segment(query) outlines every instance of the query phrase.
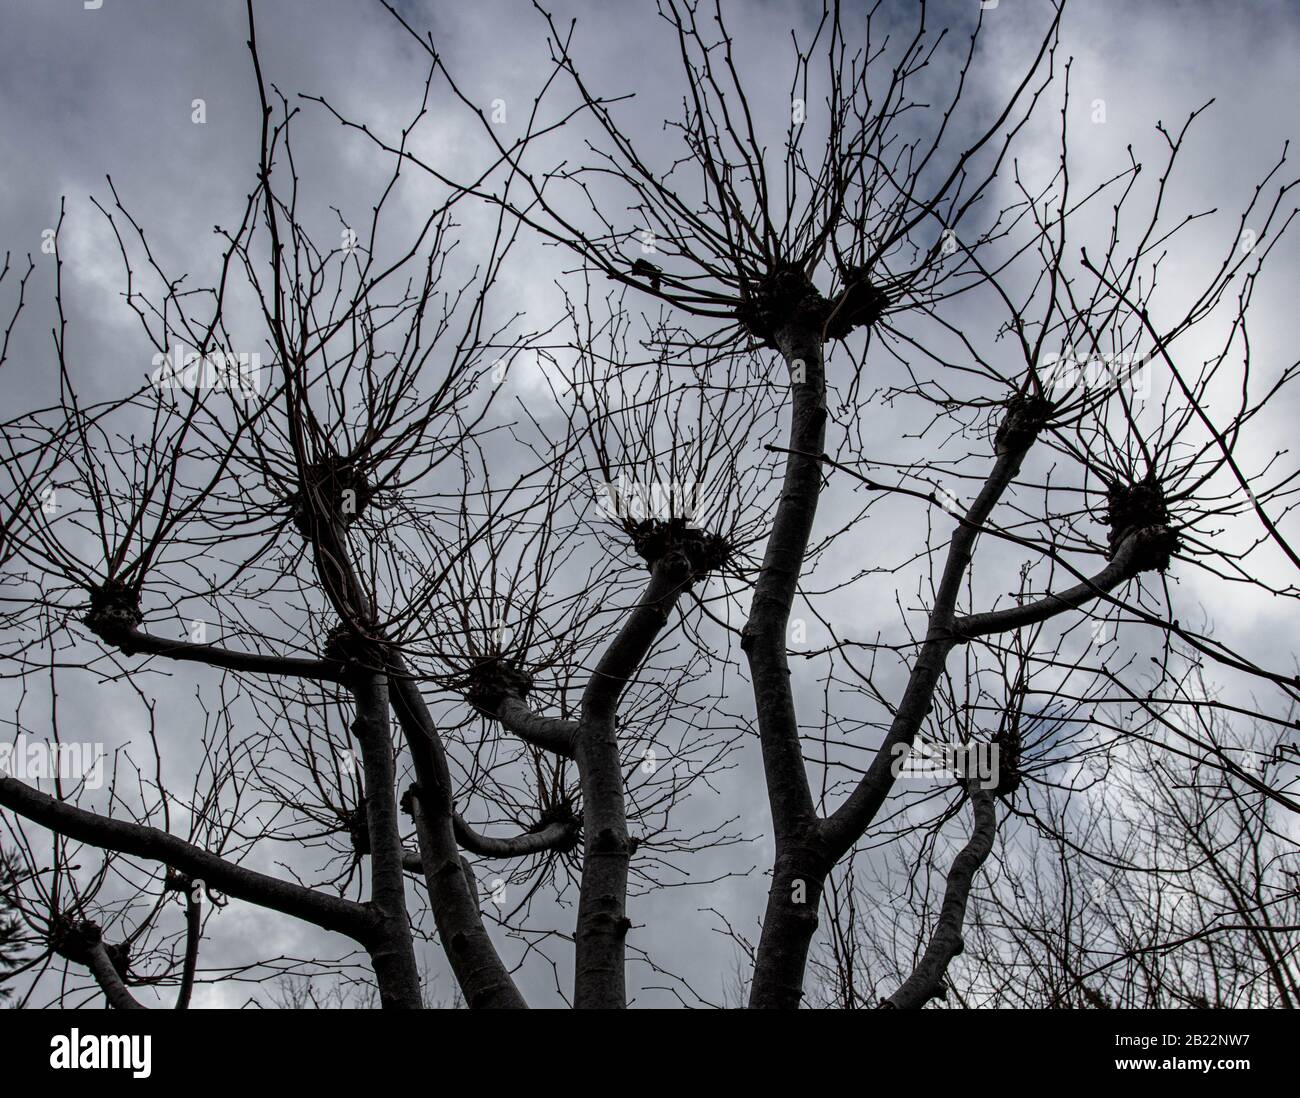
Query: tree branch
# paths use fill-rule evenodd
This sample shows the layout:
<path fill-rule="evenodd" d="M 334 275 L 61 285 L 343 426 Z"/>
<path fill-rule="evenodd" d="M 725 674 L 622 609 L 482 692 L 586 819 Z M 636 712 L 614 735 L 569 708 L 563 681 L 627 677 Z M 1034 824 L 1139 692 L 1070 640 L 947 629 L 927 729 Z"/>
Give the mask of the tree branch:
<path fill-rule="evenodd" d="M 491 715 L 508 731 L 528 743 L 566 758 L 573 758 L 574 746 L 579 722 L 546 716 L 534 712 L 521 697 L 510 695 L 503 697 Z"/>
<path fill-rule="evenodd" d="M 128 656 L 143 655 L 156 655 L 180 661 L 196 662 L 233 671 L 296 677 L 335 682 L 340 680 L 341 669 L 338 664 L 330 661 L 239 652 L 212 645 L 180 640 L 168 640 L 152 636 L 136 628 L 124 630 L 96 630 L 96 635 Z"/>
<path fill-rule="evenodd" d="M 527 1007 L 484 928 L 472 877 L 458 851 L 448 815 L 431 815 L 426 809 L 423 790 L 417 786 L 408 794 L 407 803 L 416 826 L 420 857 L 441 942 L 469 1006 L 474 1009 L 522 1009 Z"/>
<path fill-rule="evenodd" d="M 371 904 L 378 925 L 367 947 L 373 964 L 384 1008 L 418 1009 L 422 1006 L 420 982 L 407 910 L 402 846 L 395 792 L 395 777 L 389 717 L 388 686 L 383 674 L 354 674 L 348 681 L 357 706 L 352 730 L 360 746 L 365 779 L 364 800 L 371 861 Z"/>
<path fill-rule="evenodd" d="M 575 1008 L 618 1009 L 626 1007 L 625 940 L 631 924 L 625 912 L 631 847 L 626 825 L 625 785 L 615 717 L 618 702 L 630 679 L 644 661 L 682 593 L 691 586 L 692 566 L 682 550 L 671 548 L 651 564 L 651 576 L 641 598 L 597 664 L 582 697 L 582 718 L 576 739 L 575 755 L 582 789 L 584 812 L 584 856 L 575 939 Z"/>
<path fill-rule="evenodd" d="M 970 891 L 975 874 L 991 852 L 996 828 L 995 800 L 991 791 L 977 788 L 971 791 L 974 824 L 970 838 L 955 859 L 948 875 L 946 889 L 938 923 L 922 957 L 907 980 L 880 1006 L 904 1009 L 917 1009 L 944 993 L 944 977 L 951 960 L 964 950 L 962 931 Z"/>
<path fill-rule="evenodd" d="M 1048 595 L 1036 601 L 998 611 L 993 611 L 954 618 L 951 629 L 962 641 L 1041 623 L 1069 609 L 1076 609 L 1102 596 L 1136 576 L 1141 570 L 1138 549 L 1141 534 L 1135 533 L 1126 538 L 1110 563 L 1093 577 L 1062 592 Z"/>
<path fill-rule="evenodd" d="M 228 862 L 166 832 L 147 826 L 106 817 L 55 799 L 15 779 L 0 774 L 0 805 L 9 809 L 68 838 L 125 854 L 154 860 L 185 873 L 230 896 L 293 916 L 364 942 L 372 932 L 376 921 L 368 906 L 339 897 L 329 895 Z"/>
<path fill-rule="evenodd" d="M 104 993 L 110 1007 L 119 1010 L 139 1010 L 146 1009 L 132 994 L 121 977 L 108 954 L 101 937 L 96 933 L 93 941 L 85 942 L 86 954 L 83 960 Z"/>
<path fill-rule="evenodd" d="M 397 657 L 394 674 L 390 678 L 391 700 L 410 749 L 419 785 L 403 799 L 416 825 L 420 867 L 424 875 L 441 944 L 470 1008 L 519 1009 L 527 1006 L 486 931 L 474 888 L 466 874 L 454 833 L 451 782 L 442 745 L 419 690 Z M 403 867 L 409 867 L 409 856 L 403 856 Z"/>

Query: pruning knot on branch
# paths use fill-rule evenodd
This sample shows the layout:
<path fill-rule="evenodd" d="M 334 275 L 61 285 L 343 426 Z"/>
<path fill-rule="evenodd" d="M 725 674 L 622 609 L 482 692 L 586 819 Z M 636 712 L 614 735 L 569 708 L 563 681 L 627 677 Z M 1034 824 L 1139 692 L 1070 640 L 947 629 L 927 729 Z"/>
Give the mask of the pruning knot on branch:
<path fill-rule="evenodd" d="M 138 587 L 115 579 L 108 579 L 103 584 L 89 588 L 90 608 L 83 620 L 91 632 L 106 642 L 127 650 L 126 637 L 144 621 L 140 608 L 140 591 Z"/>
<path fill-rule="evenodd" d="M 342 822 L 347 830 L 353 851 L 359 857 L 371 856 L 372 848 L 369 826 L 364 797 L 359 804 L 351 810 L 343 814 Z"/>
<path fill-rule="evenodd" d="M 718 570 L 728 563 L 732 550 L 724 537 L 688 526 L 684 518 L 675 517 L 666 520 L 650 519 L 625 525 L 633 541 L 634 548 L 652 570 L 656 563 L 674 554 L 681 558 L 683 569 L 687 571 L 692 580 Z"/>
<path fill-rule="evenodd" d="M 1167 571 L 1173 555 L 1181 548 L 1181 540 L 1170 524 L 1170 516 L 1162 488 L 1153 473 L 1131 485 L 1116 480 L 1108 486 L 1106 520 L 1110 529 L 1108 558 L 1113 559 L 1119 548 L 1131 537 L 1137 539 L 1134 560 L 1137 571 Z"/>
<path fill-rule="evenodd" d="M 95 923 L 84 920 L 76 920 L 60 914 L 52 920 L 48 935 L 48 942 L 52 950 L 61 957 L 74 963 L 85 964 L 93 948 L 102 941 L 101 929 Z"/>
<path fill-rule="evenodd" d="M 509 697 L 523 700 L 532 689 L 533 681 L 532 676 L 515 664 L 497 654 L 478 659 L 465 673 L 463 690 L 466 698 L 475 709 L 488 716 L 494 715 L 503 700 Z"/>
<path fill-rule="evenodd" d="M 184 895 L 194 902 L 198 902 L 201 896 L 206 898 L 207 902 L 216 908 L 225 908 L 229 902 L 228 898 L 212 889 L 202 880 L 168 867 L 163 880 L 163 888 L 165 892 L 175 892 Z M 202 892 L 197 891 L 201 888 Z"/>
<path fill-rule="evenodd" d="M 556 841 L 552 849 L 559 853 L 565 853 L 575 848 L 578 844 L 582 822 L 582 813 L 575 811 L 568 799 L 560 799 L 544 807 L 536 822 L 527 828 L 526 834 L 535 834 L 546 830 L 554 825 L 562 825 L 564 829 L 563 837 Z"/>
<path fill-rule="evenodd" d="M 827 320 L 826 331 L 827 338 L 844 339 L 853 331 L 861 327 L 871 327 L 877 323 L 890 303 L 889 295 L 869 280 L 867 267 L 844 265 L 841 269 L 841 279 L 844 286 Z"/>
<path fill-rule="evenodd" d="M 1028 450 L 1048 421 L 1052 407 L 1050 402 L 1042 397 L 1018 393 L 1007 402 L 1005 415 L 996 432 L 994 442 L 995 453 L 999 455 Z"/>
<path fill-rule="evenodd" d="M 1018 721 L 1013 721 L 998 730 L 993 739 L 996 746 L 997 783 L 993 791 L 995 796 L 1001 798 L 1009 797 L 1021 785 L 1023 776 L 1021 765 L 1022 739 L 1019 729 Z"/>
<path fill-rule="evenodd" d="M 338 664 L 346 675 L 368 668 L 377 668 L 383 665 L 383 654 L 377 643 L 362 634 L 348 622 L 340 621 L 328 631 L 321 653 L 325 659 Z"/>
<path fill-rule="evenodd" d="M 164 891 L 188 894 L 192 892 L 195 881 L 192 877 L 168 866 L 164 875 L 163 884 Z"/>
<path fill-rule="evenodd" d="M 813 284 L 801 267 L 793 264 L 778 264 L 754 286 L 742 289 L 742 300 L 736 311 L 736 317 L 742 326 L 764 345 L 776 347 L 776 331 L 791 324 L 820 330 L 829 311 L 829 303 Z"/>
<path fill-rule="evenodd" d="M 313 518 L 318 516 L 350 525 L 357 520 L 375 496 L 375 490 L 353 459 L 341 456 L 330 456 L 308 466 L 304 473 L 299 489 L 290 497 L 291 515 L 295 528 L 306 538 L 311 533 Z"/>
<path fill-rule="evenodd" d="M 866 268 L 847 265 L 841 268 L 840 275 L 844 287 L 833 301 L 819 291 L 800 265 L 783 263 L 775 265 L 757 284 L 742 289 L 742 301 L 736 311 L 736 320 L 765 346 L 777 347 L 776 333 L 784 328 L 795 327 L 823 333 L 825 339 L 844 339 L 856 329 L 873 325 L 879 320 L 889 303 L 889 295 L 871 282 Z"/>
<path fill-rule="evenodd" d="M 59 956 L 75 964 L 87 965 L 95 948 L 102 944 L 105 953 L 120 977 L 125 980 L 130 965 L 130 945 L 126 942 L 118 944 L 103 943 L 101 928 L 95 923 L 88 920 L 77 920 L 59 914 L 51 923 L 48 939 L 51 949 Z"/>

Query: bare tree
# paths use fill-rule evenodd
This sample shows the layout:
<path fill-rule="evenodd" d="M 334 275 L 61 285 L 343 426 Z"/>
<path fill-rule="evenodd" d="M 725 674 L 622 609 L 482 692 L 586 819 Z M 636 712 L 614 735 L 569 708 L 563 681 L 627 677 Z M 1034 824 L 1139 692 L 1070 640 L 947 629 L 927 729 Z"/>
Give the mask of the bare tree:
<path fill-rule="evenodd" d="M 1295 1007 L 1299 939 L 1294 844 L 1287 836 L 1285 814 L 1274 801 L 1233 781 L 1208 764 L 1182 766 L 1160 746 L 1137 739 L 1110 753 L 1105 780 L 1057 787 L 1036 819 L 1024 819 L 1002 834 L 990 860 L 987 884 L 972 895 L 963 987 L 947 1005 L 1047 1008 Z M 872 909 L 873 920 L 854 921 L 850 963 L 826 956 L 824 981 L 833 988 L 907 970 L 918 929 L 933 919 L 936 895 L 925 878 L 913 879 L 908 901 L 888 910 Z M 1280 740 L 1275 731 L 1235 736 L 1222 732 L 1248 752 L 1267 739 Z M 1268 777 L 1284 760 L 1277 755 L 1260 770 Z M 839 923 L 848 924 L 846 900 Z"/>
<path fill-rule="evenodd" d="M 1297 364 L 1252 368 L 1247 318 L 1255 285 L 1295 214 L 1283 156 L 1231 224 L 1195 211 L 1170 215 L 1167 189 L 1200 109 L 1176 132 L 1157 126 L 1154 174 L 1128 149 L 1114 165 L 1081 173 L 1070 153 L 1070 65 L 1059 56 L 1063 3 L 1049 5 L 1006 95 L 991 109 L 970 99 L 984 71 L 982 13 L 961 44 L 918 3 L 909 34 L 882 33 L 883 5 L 852 13 L 831 2 L 793 43 L 788 87 L 753 75 L 723 4 L 662 0 L 657 11 L 679 63 L 683 111 L 654 146 L 623 122 L 624 96 L 593 89 L 581 74 L 577 32 L 538 7 L 552 69 L 518 130 L 501 127 L 433 40 L 392 5 L 393 28 L 428 52 L 428 76 L 412 119 L 395 134 L 318 96 L 282 97 L 262 72 L 250 2 L 249 45 L 261 106 L 257 183 L 204 291 L 165 271 L 115 189 L 101 209 L 120 245 L 128 304 L 156 355 L 154 376 L 133 393 L 99 405 L 80 401 L 55 264 L 57 402 L 6 424 L 4 671 L 32 692 L 12 726 L 59 759 L 58 682 L 85 675 L 134 692 L 152 757 L 114 756 L 103 800 L 84 772 L 0 777 L 24 930 L 43 946 L 27 997 L 132 1007 L 166 987 L 185 1008 L 199 983 L 267 983 L 284 1006 L 366 1001 L 407 1009 L 438 1001 L 416 950 L 436 939 L 468 1007 L 522 1008 L 521 970 L 550 971 L 560 1000 L 585 1009 L 627 1006 L 629 964 L 643 965 L 682 1002 L 710 1003 L 699 973 L 674 973 L 632 936 L 637 896 L 746 871 L 691 872 L 700 857 L 748 839 L 735 810 L 704 796 L 756 740 L 770 819 L 770 885 L 757 939 L 718 913 L 751 1007 L 1216 1003 L 1295 1003 L 1293 839 L 1296 672 L 1262 662 L 1179 600 L 1181 575 L 1296 597 L 1266 578 L 1277 555 L 1295 565 L 1285 527 L 1297 472 L 1253 443 L 1251 428 L 1290 391 Z M 238 900 L 344 938 L 340 954 L 202 969 L 199 947 L 222 905 Z M 334 127 L 392 169 L 364 225 L 323 207 L 295 167 L 291 133 L 304 124 Z M 176 790 L 152 682 L 190 669 L 206 675 L 192 788 Z M 526 238 L 578 262 L 557 274 L 558 310 L 541 321 L 500 309 L 497 282 Z M 1192 900 L 1169 918 L 1079 904 L 1079 879 L 1106 865 L 1157 897 L 1170 879 Z M 483 140 L 454 167 L 429 159 L 416 137 L 438 105 L 458 104 Z M 1223 253 L 1190 295 L 1165 292 L 1163 273 L 1196 230 Z M 1045 173 L 1016 155 L 1049 109 L 1060 109 L 1059 144 Z M 412 186 L 429 214 L 394 230 L 390 204 Z M 532 368 L 530 392 L 504 395 L 521 362 Z M 462 218 L 486 252 L 462 263 Z"/>

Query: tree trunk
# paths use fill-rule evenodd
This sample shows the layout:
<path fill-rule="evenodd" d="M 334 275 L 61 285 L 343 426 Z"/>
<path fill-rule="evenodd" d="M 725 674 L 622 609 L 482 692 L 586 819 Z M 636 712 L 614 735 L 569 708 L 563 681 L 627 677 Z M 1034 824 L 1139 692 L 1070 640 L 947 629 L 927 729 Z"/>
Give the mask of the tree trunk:
<path fill-rule="evenodd" d="M 390 730 L 388 687 L 383 674 L 364 674 L 351 685 L 358 709 L 352 728 L 361 749 L 365 780 L 365 808 L 371 855 L 371 905 L 377 917 L 377 925 L 367 946 L 372 960 L 383 1006 L 389 1008 L 419 1009 L 422 1005 L 419 978 L 407 908 Z"/>
<path fill-rule="evenodd" d="M 790 441 L 781 493 L 748 621 L 742 635 L 742 647 L 749 662 L 777 852 L 768 902 L 756 958 L 750 1005 L 757 1008 L 796 1008 L 801 1000 L 803 975 L 827 867 L 822 855 L 818 826 L 803 762 L 787 657 L 787 628 L 815 517 L 822 480 L 821 464 L 827 415 L 821 334 L 809 327 L 783 329 L 777 336 L 778 347 L 790 372 L 792 392 Z"/>

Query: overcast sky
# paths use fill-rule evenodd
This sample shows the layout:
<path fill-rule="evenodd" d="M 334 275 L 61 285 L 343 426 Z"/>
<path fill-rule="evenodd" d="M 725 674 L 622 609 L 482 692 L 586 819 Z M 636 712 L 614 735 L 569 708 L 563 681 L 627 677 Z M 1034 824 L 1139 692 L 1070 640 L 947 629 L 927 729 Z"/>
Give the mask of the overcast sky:
<path fill-rule="evenodd" d="M 148 369 L 136 322 L 121 303 L 122 271 L 116 246 L 88 197 L 108 198 L 106 175 L 149 233 L 165 268 L 210 273 L 219 254 L 211 227 L 234 222 L 253 183 L 259 135 L 242 0 L 106 0 L 94 11 L 78 0 L 0 0 L 0 247 L 38 258 L 26 316 L 0 391 L 7 413 L 50 398 L 55 378 L 50 342 L 52 269 L 39 244 L 67 198 L 63 246 L 71 338 L 80 383 L 90 396 L 116 395 Z M 1158 156 L 1157 120 L 1176 125 L 1211 96 L 1218 101 L 1200 125 L 1172 200 L 1187 207 L 1237 209 L 1295 135 L 1300 89 L 1300 8 L 1291 0 L 1075 0 L 1065 22 L 1064 53 L 1074 56 L 1073 156 L 1081 171 L 1100 175 L 1123 167 L 1125 145 Z M 285 94 L 321 94 L 356 118 L 395 126 L 417 107 L 425 73 L 424 58 L 380 5 L 363 0 L 279 0 L 258 5 L 259 40 L 266 74 Z M 764 899 L 771 846 L 762 838 L 704 863 L 697 873 L 756 870 L 701 890 L 675 889 L 633 903 L 634 945 L 673 971 L 688 973 L 705 1000 L 721 1001 L 735 955 L 706 908 L 716 908 L 752 937 Z M 575 47 L 590 85 L 610 94 L 637 93 L 624 117 L 639 143 L 659 157 L 670 155 L 661 120 L 679 113 L 674 46 L 649 0 L 581 3 L 554 0 L 556 14 L 579 20 Z M 477 0 L 473 4 L 401 0 L 412 25 L 428 30 L 472 96 L 523 111 L 548 69 L 542 22 L 525 0 Z M 297 150 L 319 206 L 364 211 L 387 167 L 364 142 L 345 135 L 306 104 L 311 141 Z M 234 903 L 216 921 L 201 962 L 212 967 L 273 955 L 338 955 L 345 942 Z M 806 2 L 732 2 L 745 73 L 760 86 L 786 87 L 790 29 L 807 27 L 819 6 Z M 1043 0 L 1003 0 L 988 13 L 989 51 L 973 94 L 994 103 L 1009 89 L 1042 22 Z M 1255 351 L 1266 373 L 1293 358 L 1295 252 L 1281 253 L 1255 307 Z M 1226 598 L 1188 578 L 1184 598 L 1217 619 L 1232 612 L 1254 623 L 1233 640 L 1257 653 L 1293 650 L 1287 608 Z M 106 686 L 65 695 L 64 720 L 114 744 L 139 734 L 138 707 Z M 699 809 L 699 822 L 737 814 L 744 834 L 761 837 L 769 830 L 756 747 L 751 742 L 738 769 L 723 780 L 719 802 Z M 546 323 L 561 258 L 529 244 L 505 278 L 511 302 Z M 474 146 L 463 114 L 440 102 L 425 127 L 425 148 L 461 169 Z M 163 723 L 185 713 L 199 675 L 153 679 Z M 897 609 L 888 601 L 841 608 L 848 629 L 897 628 Z M 636 963 L 628 975 L 639 1005 L 675 1005 L 660 976 Z M 1263 450 L 1291 444 L 1295 407 L 1261 424 L 1253 444 Z M 1055 155 L 1053 103 L 1023 149 L 1026 161 Z M 527 967 L 521 988 L 536 1005 L 559 1003 L 549 971 Z M 258 990 L 227 983 L 197 993 L 197 1005 L 238 1005 Z M 978 0 L 951 0 L 933 7 L 932 21 L 965 27 Z M 450 980 L 437 952 L 426 951 L 436 999 L 451 1000 Z M 1089 104 L 1105 100 L 1106 124 L 1087 125 Z M 188 740 L 172 729 L 181 774 Z M 816 687 L 802 687 L 807 705 L 818 704 Z M 906 0 L 887 0 L 887 10 L 911 10 Z M 204 124 L 194 123 L 195 100 L 203 100 Z M 529 390 L 526 372 L 513 383 Z"/>

